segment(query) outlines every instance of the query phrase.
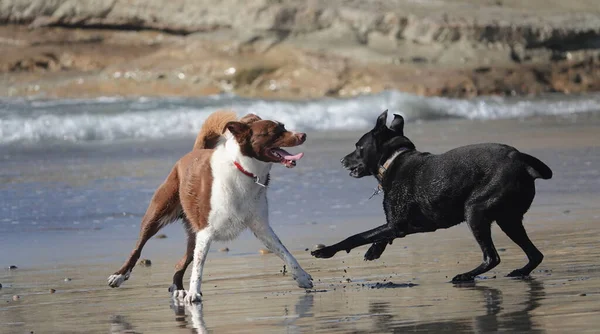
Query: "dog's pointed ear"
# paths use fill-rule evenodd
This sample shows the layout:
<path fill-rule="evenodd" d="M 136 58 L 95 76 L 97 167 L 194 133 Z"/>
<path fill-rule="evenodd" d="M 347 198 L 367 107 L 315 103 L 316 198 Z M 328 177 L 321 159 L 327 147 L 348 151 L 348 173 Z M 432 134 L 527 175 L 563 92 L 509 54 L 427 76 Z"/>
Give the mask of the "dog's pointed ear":
<path fill-rule="evenodd" d="M 386 109 L 377 119 L 376 124 L 374 128 L 374 130 L 380 130 L 386 127 L 387 117 L 388 110 Z"/>
<path fill-rule="evenodd" d="M 404 135 L 403 131 L 404 125 L 404 119 L 401 115 L 397 114 L 394 114 L 394 118 L 390 126 L 390 129 L 395 132 L 401 134 L 399 135 Z"/>
<path fill-rule="evenodd" d="M 241 134 L 250 130 L 250 129 L 249 125 L 241 122 L 235 121 L 230 121 L 225 125 L 225 129 L 223 130 L 229 130 L 229 132 L 235 136 L 237 136 Z"/>

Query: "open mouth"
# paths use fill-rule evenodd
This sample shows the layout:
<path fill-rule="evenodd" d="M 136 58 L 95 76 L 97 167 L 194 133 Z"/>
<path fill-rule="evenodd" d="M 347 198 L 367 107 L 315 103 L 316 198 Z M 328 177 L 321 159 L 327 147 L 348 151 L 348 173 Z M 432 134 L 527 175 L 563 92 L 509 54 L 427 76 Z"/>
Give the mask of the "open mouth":
<path fill-rule="evenodd" d="M 293 155 L 285 150 L 280 148 L 272 148 L 268 150 L 270 155 L 277 161 L 279 162 L 288 168 L 292 168 L 296 166 L 296 161 L 301 159 L 303 157 L 304 153 L 299 153 L 295 155 Z"/>
<path fill-rule="evenodd" d="M 356 178 L 360 178 L 361 176 L 362 173 L 363 175 L 364 167 L 361 165 L 357 165 L 359 166 L 343 166 L 346 170 L 350 171 L 349 175 L 352 177 Z"/>

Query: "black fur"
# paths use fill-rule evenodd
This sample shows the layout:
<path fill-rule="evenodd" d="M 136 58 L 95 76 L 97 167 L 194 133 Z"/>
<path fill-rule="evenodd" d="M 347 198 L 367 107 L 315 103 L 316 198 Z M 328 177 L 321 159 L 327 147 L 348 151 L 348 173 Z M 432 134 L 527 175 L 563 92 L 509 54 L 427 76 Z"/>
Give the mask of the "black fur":
<path fill-rule="evenodd" d="M 368 231 L 350 237 L 336 244 L 311 252 L 316 258 L 330 258 L 340 251 L 348 251 L 364 244 L 373 244 L 365 254 L 365 260 L 378 259 L 392 240 L 414 233 L 431 232 L 441 228 L 447 228 L 466 221 L 480 246 L 484 256 L 483 262 L 476 268 L 453 278 L 453 282 L 473 281 L 474 277 L 490 270 L 501 262 L 491 238 L 491 223 L 495 220 L 500 227 L 527 255 L 529 262 L 522 268 L 513 271 L 507 276 L 514 277 L 528 276 L 542 261 L 543 255 L 528 238 L 522 222 L 523 217 L 529 208 L 535 195 L 534 178 L 550 179 L 552 175 L 550 168 L 536 158 L 520 152 L 512 147 L 500 144 L 479 144 L 460 147 L 439 155 L 418 152 L 414 145 L 403 133 L 404 119 L 397 114 L 388 129 L 386 125 L 387 111 L 378 117 L 376 127 L 360 138 L 354 151 L 342 159 L 342 165 L 350 171 L 350 175 L 357 178 L 373 175 L 377 178 L 384 192 L 383 205 L 387 223 Z M 395 152 L 400 152 L 380 177 L 380 168 Z"/>

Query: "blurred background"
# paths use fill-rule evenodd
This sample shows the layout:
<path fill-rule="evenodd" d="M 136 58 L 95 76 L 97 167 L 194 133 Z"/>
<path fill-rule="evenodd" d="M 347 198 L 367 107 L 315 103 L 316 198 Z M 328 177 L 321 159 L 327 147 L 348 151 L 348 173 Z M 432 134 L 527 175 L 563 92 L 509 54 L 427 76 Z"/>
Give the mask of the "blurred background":
<path fill-rule="evenodd" d="M 0 325 L 9 323 L 22 309 L 11 302 L 13 293 L 34 295 L 46 288 L 45 279 L 63 278 L 66 264 L 74 278 L 82 278 L 77 291 L 98 291 L 100 301 L 117 295 L 106 291 L 104 278 L 118 268 L 135 243 L 141 218 L 152 195 L 177 160 L 191 149 L 196 135 L 207 116 L 218 109 L 232 109 L 241 116 L 249 112 L 285 123 L 288 129 L 309 132 L 306 144 L 292 152 L 304 151 L 306 155 L 292 171 L 275 165 L 269 195 L 272 224 L 291 251 L 300 252 L 321 242 L 326 244 L 384 222 L 380 196 L 368 201 L 377 183 L 371 178 L 351 179 L 338 163 L 385 108 L 407 119 L 406 132 L 420 150 L 440 153 L 460 145 L 491 141 L 508 143 L 545 161 L 556 172 L 553 180 L 539 183 L 528 229 L 534 239 L 552 240 L 540 245 L 551 268 L 570 270 L 561 277 L 579 278 L 593 276 L 585 288 L 571 286 L 570 294 L 594 291 L 600 296 L 598 270 L 590 267 L 596 253 L 590 247 L 600 234 L 598 202 L 600 198 L 600 4 L 598 0 L 219 0 L 1 0 L 0 5 L 0 267 L 14 265 L 25 271 L 7 271 L 0 273 L 0 299 L 10 304 L 0 310 Z M 164 231 L 169 238 L 149 244 L 144 254 L 164 266 L 155 284 L 162 288 L 169 280 L 171 264 L 183 254 L 184 231 L 176 223 Z M 237 243 L 214 246 L 209 259 L 254 255 L 261 246 L 249 232 Z M 524 327 L 497 326 L 488 330 L 522 331 L 533 328 L 591 329 L 594 316 L 548 325 L 538 318 Z M 396 268 L 403 282 L 429 270 L 419 266 L 438 257 L 427 253 L 421 257 L 411 255 L 403 260 L 412 263 L 413 269 Z M 454 309 L 438 303 L 449 288 L 440 288 L 443 294 L 425 302 L 417 291 L 413 301 L 439 307 L 429 318 L 416 315 L 410 321 L 433 321 L 437 312 Z M 465 242 L 464 253 L 479 262 L 480 253 L 466 228 L 456 227 Z M 132 306 L 124 311 L 140 327 L 158 325 L 138 318 L 139 310 L 122 300 L 116 302 Z M 460 237 L 437 231 L 439 253 L 459 256 L 445 249 L 448 235 L 453 243 Z M 549 290 L 543 313 L 551 314 L 556 301 L 549 297 L 568 292 Z M 573 248 L 580 247 L 582 267 L 571 267 Z M 447 316 L 470 328 L 470 314 Z M 570 244 L 557 239 L 553 229 L 572 234 Z M 42 299 L 34 303 L 42 315 L 52 304 Z M 454 267 L 441 274 L 429 272 L 431 280 L 441 281 Z M 257 275 L 264 275 L 264 267 L 249 260 Z M 522 253 L 511 243 L 512 256 L 522 262 Z M 106 330 L 106 319 L 98 318 L 95 329 Z M 58 331 L 72 330 L 79 324 L 76 319 Z M 334 306 L 344 316 L 351 313 L 343 304 Z M 339 282 L 338 272 L 330 273 L 331 284 Z M 231 249 L 226 255 L 215 250 L 224 245 Z M 592 296 L 581 309 L 593 309 Z M 482 303 L 479 291 L 469 297 Z M 89 308 L 89 317 L 104 316 Z M 142 305 L 154 303 L 162 291 Z M 493 299 L 493 313 L 501 309 Z M 565 313 L 581 314 L 577 307 Z M 415 243 L 426 244 L 430 235 Z M 139 289 L 149 277 L 140 278 Z M 10 329 L 31 328 L 18 324 Z"/>

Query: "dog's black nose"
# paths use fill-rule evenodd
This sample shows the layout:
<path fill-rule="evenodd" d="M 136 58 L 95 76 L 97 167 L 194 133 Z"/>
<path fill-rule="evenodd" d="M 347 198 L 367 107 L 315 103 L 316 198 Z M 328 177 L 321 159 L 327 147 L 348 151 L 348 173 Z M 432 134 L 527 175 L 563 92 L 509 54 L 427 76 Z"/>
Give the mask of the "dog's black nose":
<path fill-rule="evenodd" d="M 296 138 L 297 138 L 298 142 L 298 144 L 303 144 L 305 141 L 307 137 L 306 133 L 294 132 L 293 133 Z"/>

